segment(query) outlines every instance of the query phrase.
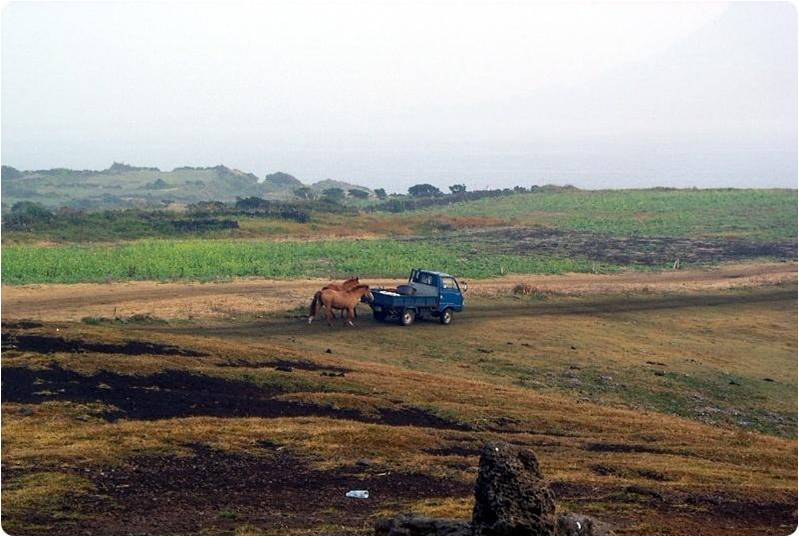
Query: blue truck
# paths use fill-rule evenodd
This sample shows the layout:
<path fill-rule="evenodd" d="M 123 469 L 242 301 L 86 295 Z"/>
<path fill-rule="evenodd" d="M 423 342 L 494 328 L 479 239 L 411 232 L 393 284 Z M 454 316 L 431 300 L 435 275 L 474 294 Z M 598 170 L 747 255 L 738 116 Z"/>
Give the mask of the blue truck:
<path fill-rule="evenodd" d="M 374 317 L 378 321 L 385 321 L 390 318 L 398 320 L 401 325 L 406 326 L 411 324 L 418 318 L 429 316 L 438 319 L 441 324 L 447 325 L 451 323 L 454 312 L 462 312 L 464 305 L 464 301 L 461 286 L 454 276 L 440 272 L 418 269 L 413 269 L 406 285 L 398 286 L 396 290 L 378 288 L 372 289 L 373 299 L 370 304 Z"/>

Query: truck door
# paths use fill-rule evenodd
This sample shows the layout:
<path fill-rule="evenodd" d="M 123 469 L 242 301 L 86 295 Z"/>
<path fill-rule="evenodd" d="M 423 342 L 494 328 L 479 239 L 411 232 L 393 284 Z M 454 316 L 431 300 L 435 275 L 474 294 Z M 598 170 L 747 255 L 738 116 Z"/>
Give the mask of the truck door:
<path fill-rule="evenodd" d="M 442 310 L 446 307 L 451 307 L 457 310 L 460 310 L 463 304 L 463 298 L 457 283 L 455 279 L 451 277 L 441 277 L 440 288 L 440 309 Z"/>

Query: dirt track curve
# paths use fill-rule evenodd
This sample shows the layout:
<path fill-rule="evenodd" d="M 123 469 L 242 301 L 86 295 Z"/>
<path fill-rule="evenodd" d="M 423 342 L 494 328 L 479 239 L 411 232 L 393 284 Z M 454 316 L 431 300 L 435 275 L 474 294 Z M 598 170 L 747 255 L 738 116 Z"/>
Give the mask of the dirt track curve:
<path fill-rule="evenodd" d="M 135 282 L 94 284 L 2 286 L 3 318 L 31 318 L 49 320 L 78 320 L 86 316 L 124 317 L 136 314 L 147 314 L 164 318 L 226 317 L 238 315 L 260 315 L 306 307 L 314 291 L 329 281 L 320 279 L 308 280 L 277 280 L 243 279 L 230 282 L 208 283 L 175 283 Z M 711 269 L 664 272 L 628 272 L 610 275 L 578 274 L 552 275 L 515 275 L 502 278 L 469 282 L 467 296 L 487 296 L 510 293 L 515 284 L 524 284 L 544 293 L 584 296 L 614 293 L 643 292 L 710 292 L 738 288 L 767 286 L 795 282 L 797 278 L 797 263 L 727 265 Z M 397 280 L 361 278 L 364 282 L 374 286 L 396 285 Z"/>

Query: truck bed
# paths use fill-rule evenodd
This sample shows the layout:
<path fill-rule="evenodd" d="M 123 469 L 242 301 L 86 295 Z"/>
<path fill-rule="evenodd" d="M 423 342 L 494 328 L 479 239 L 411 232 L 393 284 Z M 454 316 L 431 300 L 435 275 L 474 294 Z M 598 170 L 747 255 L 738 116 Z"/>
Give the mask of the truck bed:
<path fill-rule="evenodd" d="M 435 296 L 425 296 L 403 295 L 377 290 L 372 292 L 374 300 L 371 307 L 378 306 L 384 308 L 389 308 L 393 309 L 409 307 L 417 308 L 426 307 L 433 307 L 438 306 L 439 298 Z"/>

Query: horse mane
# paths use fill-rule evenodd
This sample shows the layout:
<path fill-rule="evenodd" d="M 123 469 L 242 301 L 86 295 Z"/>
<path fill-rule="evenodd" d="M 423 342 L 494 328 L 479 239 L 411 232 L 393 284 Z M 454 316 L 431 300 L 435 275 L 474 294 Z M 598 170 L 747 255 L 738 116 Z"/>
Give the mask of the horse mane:
<path fill-rule="evenodd" d="M 351 289 L 351 291 L 355 291 L 363 289 L 369 290 L 369 286 L 365 284 L 361 284 L 357 286 L 356 286 Z"/>

